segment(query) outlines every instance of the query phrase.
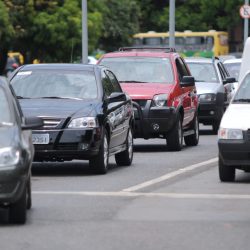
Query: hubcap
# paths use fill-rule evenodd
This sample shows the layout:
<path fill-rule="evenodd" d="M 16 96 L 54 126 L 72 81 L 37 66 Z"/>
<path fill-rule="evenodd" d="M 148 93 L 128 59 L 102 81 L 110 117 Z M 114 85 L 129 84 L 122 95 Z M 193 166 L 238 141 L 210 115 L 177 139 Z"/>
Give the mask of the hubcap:
<path fill-rule="evenodd" d="M 131 159 L 133 154 L 133 138 L 131 130 L 129 130 L 128 139 L 128 147 L 129 159 Z"/>
<path fill-rule="evenodd" d="M 108 162 L 108 143 L 106 135 L 104 138 L 104 146 L 103 144 L 104 149 L 103 147 L 104 153 L 104 162 L 105 168 L 107 168 Z"/>

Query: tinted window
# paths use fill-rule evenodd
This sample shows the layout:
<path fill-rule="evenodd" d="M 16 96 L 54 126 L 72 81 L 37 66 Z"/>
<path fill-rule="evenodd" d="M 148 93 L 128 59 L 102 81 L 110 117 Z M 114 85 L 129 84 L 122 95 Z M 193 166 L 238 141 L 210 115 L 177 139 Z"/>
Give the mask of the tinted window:
<path fill-rule="evenodd" d="M 80 98 L 81 99 L 88 98 L 92 99 L 97 97 L 97 86 L 95 76 L 93 72 L 89 71 L 78 71 L 56 70 L 36 70 L 32 71 L 22 71 L 18 72 L 11 82 L 12 85 L 15 91 L 16 95 L 28 98 L 53 97 Z"/>
<path fill-rule="evenodd" d="M 119 83 L 113 73 L 109 71 L 106 71 L 107 74 L 110 80 L 112 85 L 113 85 L 113 88 L 115 92 L 122 92 L 121 88 L 120 87 Z"/>
<path fill-rule="evenodd" d="M 112 85 L 110 80 L 108 76 L 105 72 L 106 71 L 102 71 L 102 76 L 101 74 L 102 79 L 102 83 L 104 92 L 106 96 L 110 96 L 112 92 L 113 93 L 115 91 L 113 85 Z"/>
<path fill-rule="evenodd" d="M 203 63 L 201 62 L 197 63 L 187 62 L 188 65 L 191 73 L 194 77 L 197 82 L 219 82 L 214 65 L 211 63 Z"/>
<path fill-rule="evenodd" d="M 118 58 L 104 58 L 100 64 L 104 65 L 111 69 L 114 73 L 120 82 L 141 82 L 148 83 L 146 82 L 153 83 L 173 83 L 174 79 L 172 67 L 170 60 L 167 58 L 160 58 L 138 57 L 122 57 Z"/>

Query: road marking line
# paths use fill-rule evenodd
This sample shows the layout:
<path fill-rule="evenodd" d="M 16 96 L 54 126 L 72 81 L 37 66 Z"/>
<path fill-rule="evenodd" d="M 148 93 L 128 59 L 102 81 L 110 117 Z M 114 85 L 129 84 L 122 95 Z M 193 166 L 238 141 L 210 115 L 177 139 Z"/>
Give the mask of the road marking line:
<path fill-rule="evenodd" d="M 162 176 L 140 184 L 124 189 L 121 191 L 130 192 L 137 191 L 146 187 L 152 186 L 153 185 L 167 180 L 177 176 L 193 170 L 210 164 L 218 161 L 218 157 L 217 157 L 209 160 L 192 165 L 188 166 L 189 167 L 182 168 L 176 171 L 168 173 L 168 174 Z"/>
<path fill-rule="evenodd" d="M 37 195 L 68 195 L 89 196 L 93 196 L 114 197 L 160 197 L 164 198 L 185 199 L 234 199 L 239 200 L 237 199 L 246 200 L 250 200 L 250 195 L 238 194 L 215 194 L 183 193 L 152 193 L 130 192 L 126 192 L 122 191 L 118 192 L 93 192 L 71 191 L 33 191 L 32 194 Z"/>

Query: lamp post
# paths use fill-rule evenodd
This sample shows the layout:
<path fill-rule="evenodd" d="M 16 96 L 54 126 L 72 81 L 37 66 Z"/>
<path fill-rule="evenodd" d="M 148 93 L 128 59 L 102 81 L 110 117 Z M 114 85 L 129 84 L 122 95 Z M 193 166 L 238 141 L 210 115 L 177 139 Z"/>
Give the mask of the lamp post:
<path fill-rule="evenodd" d="M 244 18 L 244 45 L 248 36 L 248 25 L 249 21 L 248 18 Z M 249 0 L 245 0 L 245 5 L 249 5 Z"/>
<path fill-rule="evenodd" d="M 88 37 L 87 20 L 87 0 L 82 0 L 82 63 L 87 64 L 88 62 Z"/>
<path fill-rule="evenodd" d="M 175 0 L 170 0 L 169 3 L 169 46 L 174 48 L 175 46 Z"/>

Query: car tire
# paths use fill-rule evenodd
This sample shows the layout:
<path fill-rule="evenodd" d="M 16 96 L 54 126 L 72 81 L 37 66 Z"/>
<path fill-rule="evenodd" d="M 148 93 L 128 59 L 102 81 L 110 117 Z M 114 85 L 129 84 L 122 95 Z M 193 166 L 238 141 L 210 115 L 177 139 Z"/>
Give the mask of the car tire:
<path fill-rule="evenodd" d="M 10 205 L 9 210 L 9 221 L 10 223 L 23 224 L 26 222 L 26 218 L 27 200 L 27 196 L 28 190 L 27 192 L 28 186 L 26 186 L 26 187 L 23 192 L 23 193 L 18 201 Z"/>
<path fill-rule="evenodd" d="M 133 134 L 131 128 L 128 131 L 127 137 L 126 140 L 126 150 L 119 153 L 115 155 L 115 160 L 117 165 L 120 166 L 130 166 L 132 164 L 133 156 Z"/>
<path fill-rule="evenodd" d="M 193 129 L 195 131 L 194 134 L 189 135 L 184 137 L 185 144 L 188 146 L 197 146 L 199 142 L 199 123 L 197 115 L 195 115 L 191 129 Z"/>
<path fill-rule="evenodd" d="M 99 149 L 98 155 L 94 157 L 89 160 L 89 164 L 94 173 L 99 174 L 106 174 L 108 170 L 109 156 L 109 143 L 106 129 L 104 129 L 104 132 L 100 148 Z"/>
<path fill-rule="evenodd" d="M 182 122 L 180 116 L 178 115 L 174 126 L 168 134 L 167 137 L 167 147 L 169 151 L 179 151 L 182 149 L 183 145 L 183 133 Z"/>
<path fill-rule="evenodd" d="M 31 209 L 32 205 L 32 199 L 31 184 L 31 177 L 29 177 L 27 185 L 27 209 Z"/>
<path fill-rule="evenodd" d="M 228 166 L 224 164 L 220 157 L 219 158 L 219 163 L 218 161 L 219 169 L 219 177 L 222 182 L 233 182 L 235 179 L 235 167 L 231 166 Z"/>

